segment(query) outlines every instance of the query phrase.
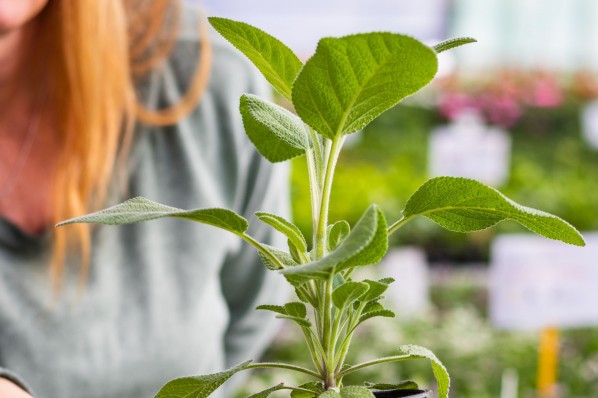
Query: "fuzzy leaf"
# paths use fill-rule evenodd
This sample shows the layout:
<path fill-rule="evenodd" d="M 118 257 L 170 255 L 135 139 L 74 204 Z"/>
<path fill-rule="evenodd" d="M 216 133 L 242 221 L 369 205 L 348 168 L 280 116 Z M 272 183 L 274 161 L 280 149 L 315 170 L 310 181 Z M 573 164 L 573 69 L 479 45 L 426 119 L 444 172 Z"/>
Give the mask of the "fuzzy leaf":
<path fill-rule="evenodd" d="M 515 220 L 530 230 L 548 238 L 562 241 L 571 244 L 581 246 L 585 245 L 583 238 L 576 229 L 565 221 L 551 214 L 527 207 L 522 206 L 509 199 L 498 191 L 474 180 L 456 177 L 437 177 L 426 182 L 413 194 L 406 204 L 403 214 L 405 218 L 410 218 L 420 215 L 426 216 L 446 229 L 459 232 L 469 232 L 487 228 L 507 219 Z"/>
<path fill-rule="evenodd" d="M 367 320 L 376 317 L 381 317 L 394 318 L 396 314 L 392 311 L 387 309 L 381 309 L 383 310 L 371 311 L 365 313 L 359 318 L 358 325 L 361 324 Z"/>
<path fill-rule="evenodd" d="M 364 383 L 367 388 L 375 390 L 397 390 L 414 389 L 418 389 L 418 385 L 414 381 L 408 380 L 396 384 L 386 383 L 374 383 L 366 382 Z"/>
<path fill-rule="evenodd" d="M 436 52 L 436 53 L 440 53 L 447 50 L 461 46 L 467 44 L 477 42 L 477 40 L 473 38 L 469 37 L 459 37 L 457 38 L 453 38 L 442 42 L 432 47 Z"/>
<path fill-rule="evenodd" d="M 273 392 L 280 390 L 284 388 L 284 384 L 282 383 L 278 385 L 267 389 L 252 395 L 247 398 L 266 398 L 270 396 Z"/>
<path fill-rule="evenodd" d="M 360 298 L 368 292 L 369 286 L 367 283 L 361 282 L 356 282 L 350 281 L 341 285 L 333 291 L 332 296 L 332 300 L 335 306 L 339 309 L 343 309 L 352 303 Z"/>
<path fill-rule="evenodd" d="M 318 398 L 341 398 L 341 397 L 340 393 L 334 390 L 327 390 L 318 396 Z"/>
<path fill-rule="evenodd" d="M 286 98 L 290 99 L 293 82 L 302 66 L 302 62 L 288 47 L 277 39 L 257 28 L 245 23 L 223 18 L 210 17 L 209 20 L 212 26 L 226 39 L 251 60 L 273 87 Z"/>
<path fill-rule="evenodd" d="M 279 271 L 288 276 L 326 278 L 330 272 L 338 272 L 351 267 L 368 265 L 377 263 L 383 257 L 387 250 L 388 246 L 388 242 L 386 228 L 386 222 L 384 216 L 377 206 L 372 205 L 364 214 L 347 237 L 333 252 L 319 260 L 310 263 L 289 268 Z"/>
<path fill-rule="evenodd" d="M 388 284 L 379 281 L 365 280 L 364 282 L 369 285 L 369 289 L 365 295 L 360 299 L 363 301 L 369 301 L 377 299 L 388 289 Z"/>
<path fill-rule="evenodd" d="M 391 277 L 387 277 L 379 280 L 378 282 L 383 283 L 389 285 L 394 282 L 395 282 L 395 279 Z"/>
<path fill-rule="evenodd" d="M 289 253 L 292 258 L 294 262 L 298 263 L 298 264 L 302 262 L 301 254 L 300 252 L 290 239 L 287 240 L 287 245 L 289 249 Z"/>
<path fill-rule="evenodd" d="M 299 228 L 290 222 L 279 216 L 263 212 L 258 212 L 254 214 L 263 222 L 271 226 L 277 230 L 282 233 L 294 244 L 296 248 L 302 252 L 307 252 L 307 244 L 305 239 Z"/>
<path fill-rule="evenodd" d="M 288 315 L 297 317 L 304 318 L 307 316 L 307 311 L 306 307 L 303 303 L 299 302 L 291 302 L 286 304 L 285 303 L 284 307 Z"/>
<path fill-rule="evenodd" d="M 328 226 L 328 250 L 333 251 L 346 237 L 350 231 L 350 224 L 346 221 L 342 220 L 337 222 L 332 225 Z"/>
<path fill-rule="evenodd" d="M 361 386 L 349 386 L 340 388 L 340 398 L 376 398 L 373 394 L 368 388 Z"/>
<path fill-rule="evenodd" d="M 302 327 L 311 327 L 311 322 L 307 319 L 294 316 L 286 315 L 277 315 L 276 318 L 283 319 L 285 319 L 293 321 Z"/>
<path fill-rule="evenodd" d="M 369 301 L 365 306 L 361 314 L 365 314 L 370 312 L 379 311 L 385 310 L 385 307 L 377 301 Z"/>
<path fill-rule="evenodd" d="M 263 244 L 262 246 L 272 255 L 278 259 L 282 264 L 289 267 L 297 264 L 289 253 L 268 245 Z M 261 252 L 257 252 L 268 269 L 273 270 L 279 270 L 280 268 L 272 261 L 265 255 Z"/>
<path fill-rule="evenodd" d="M 295 115 L 283 108 L 253 95 L 245 94 L 240 98 L 240 109 L 246 134 L 263 157 L 274 163 L 284 161 L 304 154 L 309 144 L 306 127 L 302 121 Z"/>
<path fill-rule="evenodd" d="M 413 358 L 423 358 L 431 360 L 432 369 L 438 385 L 438 398 L 448 398 L 448 394 L 450 385 L 450 380 L 449 375 L 445 367 L 431 351 L 423 347 L 414 345 L 404 345 L 399 347 L 399 350 Z"/>
<path fill-rule="evenodd" d="M 256 307 L 256 310 L 265 310 L 274 312 L 280 314 L 284 315 L 288 315 L 286 308 L 282 306 L 276 305 L 260 305 Z"/>
<path fill-rule="evenodd" d="M 315 53 L 299 73 L 293 86 L 292 101 L 299 116 L 319 133 L 330 139 L 345 134 L 357 132 L 382 113 L 398 103 L 402 99 L 418 91 L 432 80 L 437 70 L 437 61 L 436 54 L 431 48 L 412 38 L 404 35 L 377 32 L 352 35 L 339 38 L 325 38 L 320 40 Z"/>
<path fill-rule="evenodd" d="M 220 228 L 227 230 L 236 234 L 241 234 L 247 230 L 248 226 L 247 220 L 234 212 L 230 210 L 217 208 L 188 210 L 184 210 L 160 204 L 142 197 L 137 197 L 116 205 L 97 212 L 64 221 L 56 225 L 61 226 L 74 223 L 98 223 L 112 225 L 117 225 L 128 224 L 168 217 L 173 218 L 179 218 L 211 225 Z"/>
<path fill-rule="evenodd" d="M 172 380 L 165 384 L 154 398 L 203 398 L 207 397 L 227 380 L 238 372 L 246 369 L 252 361 L 249 361 L 222 372 L 208 375 L 185 377 Z"/>
<path fill-rule="evenodd" d="M 320 395 L 324 391 L 321 383 L 317 382 L 309 382 L 301 385 L 298 387 L 308 390 L 312 391 L 314 393 L 309 393 L 302 391 L 293 390 L 290 394 L 291 398 L 314 398 Z"/>

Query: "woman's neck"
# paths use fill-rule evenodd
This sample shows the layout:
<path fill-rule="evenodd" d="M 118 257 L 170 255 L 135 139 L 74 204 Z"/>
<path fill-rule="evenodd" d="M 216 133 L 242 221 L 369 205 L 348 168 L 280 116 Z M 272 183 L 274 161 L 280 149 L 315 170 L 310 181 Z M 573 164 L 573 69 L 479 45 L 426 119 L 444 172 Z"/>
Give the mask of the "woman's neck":
<path fill-rule="evenodd" d="M 31 79 L 27 76 L 27 72 L 31 70 L 31 65 L 28 65 L 28 59 L 33 48 L 35 36 L 36 24 L 35 20 L 18 29 L 0 33 L 0 116 L 6 110 L 10 108 L 9 104 L 15 101 L 15 96 L 23 98 L 33 96 L 32 92 Z"/>

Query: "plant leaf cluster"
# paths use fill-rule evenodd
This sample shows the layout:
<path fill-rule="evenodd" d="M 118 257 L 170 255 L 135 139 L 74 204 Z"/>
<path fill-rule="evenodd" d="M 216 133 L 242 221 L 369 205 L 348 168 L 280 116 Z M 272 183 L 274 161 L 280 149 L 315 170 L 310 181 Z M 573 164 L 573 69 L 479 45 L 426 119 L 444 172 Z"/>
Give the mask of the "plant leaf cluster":
<path fill-rule="evenodd" d="M 292 321 L 302 330 L 313 363 L 311 368 L 279 363 L 245 363 L 221 373 L 173 380 L 164 386 L 156 398 L 205 397 L 236 372 L 254 368 L 278 368 L 304 373 L 310 380 L 296 387 L 279 384 L 250 397 L 266 398 L 275 391 L 287 389 L 293 398 L 373 398 L 372 390 L 418 388 L 412 381 L 384 384 L 367 383 L 361 386 L 344 386 L 342 377 L 369 366 L 412 359 L 429 359 L 438 385 L 439 398 L 448 398 L 449 376 L 441 362 L 427 348 L 411 345 L 399 347 L 399 354 L 353 365 L 346 364 L 345 359 L 356 330 L 363 323 L 377 317 L 395 317 L 380 301 L 393 280 L 389 278 L 378 280 L 353 280 L 354 269 L 378 263 L 388 250 L 388 236 L 417 216 L 425 216 L 450 231 L 468 232 L 486 228 L 506 219 L 514 220 L 538 234 L 572 244 L 583 245 L 583 239 L 572 226 L 555 216 L 516 204 L 497 191 L 478 182 L 462 178 L 440 177 L 426 182 L 407 202 L 401 219 L 389 225 L 382 211 L 372 204 L 352 228 L 345 220 L 329 223 L 330 192 L 336 164 L 346 135 L 358 132 L 379 115 L 427 85 L 434 77 L 438 68 L 437 53 L 474 41 L 469 38 L 457 38 L 430 47 L 408 36 L 387 32 L 365 33 L 320 40 L 314 55 L 304 64 L 287 46 L 263 31 L 247 24 L 222 18 L 209 18 L 213 27 L 252 61 L 277 91 L 293 105 L 296 114 L 263 98 L 245 93 L 240 100 L 240 111 L 248 137 L 263 156 L 271 162 L 280 162 L 305 154 L 310 181 L 313 233 L 313 241 L 309 243 L 294 224 L 280 216 L 264 212 L 255 213 L 258 219 L 288 238 L 288 249 L 275 248 L 259 242 L 247 234 L 248 221 L 229 209 L 182 210 L 159 204 L 143 198 L 135 198 L 101 211 L 61 223 L 85 222 L 124 224 L 166 217 L 181 218 L 206 224 L 229 231 L 255 247 L 269 270 L 280 272 L 295 289 L 299 300 L 281 306 L 265 304 L 256 309 L 271 311 L 278 317 Z"/>

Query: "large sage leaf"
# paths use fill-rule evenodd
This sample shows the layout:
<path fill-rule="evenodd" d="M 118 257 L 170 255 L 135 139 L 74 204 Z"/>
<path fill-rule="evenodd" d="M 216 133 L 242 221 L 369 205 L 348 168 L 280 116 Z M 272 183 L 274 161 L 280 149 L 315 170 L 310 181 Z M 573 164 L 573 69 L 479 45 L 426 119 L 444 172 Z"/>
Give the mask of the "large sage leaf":
<path fill-rule="evenodd" d="M 398 34 L 386 33 L 365 33 L 336 38 L 325 38 L 320 41 L 314 55 L 303 67 L 293 85 L 292 100 L 298 114 L 303 120 L 321 134 L 330 139 L 345 134 L 356 132 L 364 127 L 376 117 L 396 104 L 401 100 L 419 90 L 431 81 L 437 70 L 437 62 L 436 53 L 429 47 L 410 37 Z"/>
<path fill-rule="evenodd" d="M 292 84 L 302 66 L 302 62 L 298 58 L 289 48 L 277 39 L 257 28 L 245 23 L 223 18 L 212 17 L 208 18 L 212 26 L 226 39 L 251 60 L 273 87 L 286 98 L 291 99 Z"/>
<path fill-rule="evenodd" d="M 295 115 L 283 108 L 253 95 L 246 94 L 241 97 L 240 108 L 246 134 L 260 153 L 272 163 L 284 161 L 303 154 L 308 146 L 307 126 Z"/>
<path fill-rule="evenodd" d="M 307 264 L 296 266 L 279 271 L 289 277 L 302 277 L 327 278 L 332 273 L 338 272 L 350 267 L 374 264 L 381 260 L 388 248 L 388 243 L 385 217 L 376 205 L 372 205 L 366 211 L 350 233 L 338 246 L 335 250 L 323 258 Z"/>
<path fill-rule="evenodd" d="M 429 218 L 445 228 L 456 232 L 469 232 L 487 228 L 507 219 L 515 220 L 530 230 L 548 238 L 562 241 L 571 244 L 581 246 L 585 245 L 583 238 L 576 229 L 565 221 L 551 214 L 527 207 L 522 206 L 509 199 L 498 191 L 474 180 L 456 177 L 437 177 L 426 182 L 413 194 L 406 204 L 403 214 L 406 219 L 421 215 Z"/>
<path fill-rule="evenodd" d="M 154 398 L 203 398 L 207 397 L 237 372 L 247 369 L 251 362 L 251 360 L 226 371 L 214 374 L 179 378 L 170 381 L 163 386 Z"/>
<path fill-rule="evenodd" d="M 404 345 L 399 347 L 400 351 L 406 354 L 411 358 L 420 358 L 429 359 L 431 362 L 432 369 L 437 382 L 438 394 L 438 398 L 448 398 L 448 394 L 450 385 L 450 380 L 449 375 L 445 367 L 431 351 L 423 347 L 415 345 Z"/>
<path fill-rule="evenodd" d="M 128 224 L 168 217 L 173 218 L 179 218 L 211 225 L 220 228 L 227 230 L 236 234 L 242 234 L 248 229 L 248 224 L 247 220 L 234 212 L 230 210 L 217 208 L 188 210 L 184 210 L 160 204 L 142 197 L 137 197 L 116 205 L 97 212 L 67 220 L 56 225 L 59 226 L 76 223 L 98 223 L 112 225 L 117 225 Z"/>

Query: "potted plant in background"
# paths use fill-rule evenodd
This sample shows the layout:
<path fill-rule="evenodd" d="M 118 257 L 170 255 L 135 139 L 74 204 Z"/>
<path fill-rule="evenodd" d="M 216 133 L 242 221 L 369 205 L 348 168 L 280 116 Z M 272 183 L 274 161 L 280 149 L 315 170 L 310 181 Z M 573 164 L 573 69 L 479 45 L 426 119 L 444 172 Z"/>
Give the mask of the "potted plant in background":
<path fill-rule="evenodd" d="M 576 229 L 556 216 L 519 205 L 492 188 L 470 179 L 439 176 L 426 182 L 407 201 L 401 218 L 388 224 L 382 211 L 372 204 L 353 227 L 343 220 L 331 223 L 328 218 L 332 182 L 336 163 L 346 136 L 359 131 L 379 115 L 428 84 L 437 72 L 437 53 L 475 40 L 467 38 L 458 38 L 429 47 L 410 37 L 398 34 L 377 32 L 321 39 L 314 55 L 304 64 L 279 40 L 248 24 L 221 18 L 210 18 L 213 27 L 249 58 L 278 92 L 292 103 L 296 114 L 256 96 L 242 95 L 240 109 L 247 134 L 262 155 L 274 163 L 305 155 L 309 172 L 313 233 L 311 246 L 296 226 L 280 216 L 263 212 L 256 213 L 257 218 L 288 237 L 288 249 L 274 248 L 257 241 L 247 234 L 248 221 L 231 210 L 219 208 L 184 210 L 162 205 L 143 198 L 135 198 L 98 212 L 62 222 L 58 225 L 80 222 L 112 224 L 124 224 L 166 217 L 180 218 L 207 224 L 229 231 L 256 248 L 267 268 L 282 275 L 295 289 L 297 299 L 282 306 L 263 304 L 256 309 L 275 312 L 277 316 L 294 322 L 301 330 L 313 363 L 309 368 L 291 364 L 246 362 L 217 374 L 181 378 L 170 381 L 158 392 L 157 397 L 207 397 L 236 372 L 258 368 L 276 368 L 299 372 L 306 376 L 306 382 L 298 386 L 279 384 L 251 396 L 257 398 L 265 398 L 275 391 L 288 389 L 293 398 L 427 397 L 430 393 L 409 380 L 346 386 L 343 381 L 346 376 L 370 366 L 419 358 L 429 359 L 436 379 L 439 398 L 448 398 L 449 377 L 445 368 L 432 352 L 420 346 L 409 345 L 393 348 L 389 356 L 351 365 L 344 363 L 352 340 L 361 324 L 375 317 L 393 317 L 394 313 L 379 301 L 392 282 L 391 277 L 378 280 L 358 280 L 353 277 L 355 269 L 380 262 L 388 249 L 388 237 L 414 218 L 424 216 L 452 231 L 468 232 L 487 228 L 505 219 L 512 219 L 540 235 L 575 245 L 584 245 L 583 239 Z"/>

